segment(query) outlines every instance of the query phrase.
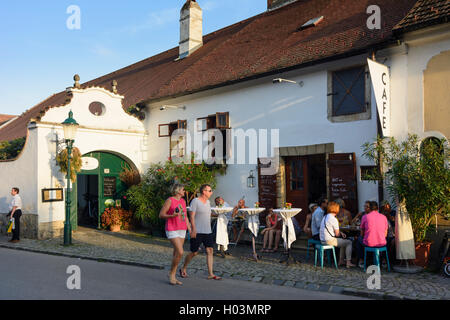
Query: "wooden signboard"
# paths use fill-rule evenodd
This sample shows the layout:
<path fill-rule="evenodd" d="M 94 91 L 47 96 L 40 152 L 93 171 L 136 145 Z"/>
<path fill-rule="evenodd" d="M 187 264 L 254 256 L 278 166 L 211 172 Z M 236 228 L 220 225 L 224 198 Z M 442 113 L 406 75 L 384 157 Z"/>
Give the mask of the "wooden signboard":
<path fill-rule="evenodd" d="M 116 182 L 117 178 L 115 177 L 104 177 L 103 190 L 104 188 L 104 197 L 114 197 L 114 196 L 116 192 Z"/>
<path fill-rule="evenodd" d="M 260 160 L 258 160 L 258 179 L 259 183 L 258 187 L 259 189 L 259 200 L 260 206 L 267 209 L 272 208 L 276 208 L 276 195 L 277 179 L 276 175 L 263 175 L 261 172 L 264 166 L 268 166 L 271 164 L 262 164 Z M 261 215 L 260 218 L 262 219 L 264 215 Z M 261 222 L 265 224 L 265 221 L 261 221 Z M 268 163 L 265 160 L 264 163 Z"/>
<path fill-rule="evenodd" d="M 356 168 L 356 157 L 354 153 L 344 153 L 340 154 L 329 154 L 329 158 L 328 162 L 330 182 L 330 201 L 339 198 L 344 200 L 346 207 L 352 214 L 356 214 L 358 210 L 357 183 Z"/>
<path fill-rule="evenodd" d="M 42 202 L 46 203 L 47 202 L 54 202 L 63 201 L 63 189 L 61 188 L 54 188 L 52 189 L 42 189 Z"/>

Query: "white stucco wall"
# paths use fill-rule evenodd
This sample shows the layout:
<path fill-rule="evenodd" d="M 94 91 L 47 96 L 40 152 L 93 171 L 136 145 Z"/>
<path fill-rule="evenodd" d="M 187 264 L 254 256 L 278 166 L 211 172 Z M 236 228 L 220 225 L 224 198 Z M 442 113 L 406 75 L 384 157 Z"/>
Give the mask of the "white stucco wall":
<path fill-rule="evenodd" d="M 120 155 L 134 164 L 138 170 L 142 170 L 142 164 L 147 161 L 148 147 L 144 127 L 142 122 L 124 112 L 121 103 L 122 97 L 113 94 L 105 90 L 96 88 L 92 88 L 84 90 L 74 90 L 74 95 L 69 105 L 62 107 L 50 109 L 37 125 L 38 139 L 38 149 L 37 160 L 39 167 L 37 178 L 37 187 L 38 193 L 45 188 L 66 187 L 66 180 L 60 172 L 55 160 L 56 156 L 56 150 L 55 133 L 61 140 L 65 135 L 60 124 L 66 119 L 70 110 L 74 113 L 74 117 L 80 126 L 77 132 L 74 146 L 80 149 L 81 154 L 85 154 L 95 151 L 101 151 L 112 152 Z M 43 203 L 39 197 L 38 205 L 39 223 L 55 221 L 61 221 L 65 219 L 64 202 Z M 106 106 L 106 111 L 103 116 L 96 116 L 90 113 L 88 109 L 90 103 L 96 101 L 102 102 Z"/>
<path fill-rule="evenodd" d="M 35 160 L 37 157 L 37 130 L 30 130 L 23 150 L 17 159 L 13 161 L 4 161 L 0 162 L 0 213 L 8 213 L 12 198 L 10 194 L 12 188 L 15 187 L 19 188 L 23 204 L 22 210 L 24 214 L 38 214 L 37 177 L 37 163 Z"/>
<path fill-rule="evenodd" d="M 433 133 L 428 133 L 424 132 L 424 85 L 424 73 L 430 60 L 435 56 L 442 52 L 450 50 L 450 32 L 448 32 L 448 23 L 446 30 L 444 26 L 439 26 L 425 35 L 414 33 L 407 37 L 405 41 L 409 48 L 407 56 L 407 106 L 408 132 L 417 134 L 422 137 L 432 135 L 436 135 L 442 138 L 439 134 Z M 445 138 L 450 139 L 450 137 Z"/>
<path fill-rule="evenodd" d="M 361 157 L 363 143 L 374 140 L 376 136 L 376 124 L 375 103 L 372 97 L 372 120 L 332 123 L 327 118 L 327 70 L 366 61 L 361 56 L 326 65 L 306 70 L 277 75 L 263 79 L 230 86 L 225 89 L 216 89 L 182 98 L 152 104 L 146 126 L 149 131 L 149 143 L 152 147 L 149 156 L 150 162 L 165 161 L 169 155 L 169 138 L 158 138 L 158 125 L 179 120 L 187 120 L 188 130 L 194 130 L 195 120 L 219 112 L 230 112 L 230 126 L 234 129 L 268 129 L 270 138 L 270 129 L 280 129 L 280 147 L 313 145 L 317 144 L 334 143 L 336 153 L 355 152 L 357 156 L 358 176 L 358 195 L 360 208 L 367 199 L 377 200 L 377 184 L 360 181 L 359 165 L 371 164 Z M 214 196 L 221 195 L 230 203 L 234 203 L 244 195 L 250 206 L 258 200 L 258 188 L 248 189 L 246 183 L 250 170 L 256 170 L 256 159 L 253 159 L 254 164 L 228 166 L 227 175 L 218 179 L 218 186 Z M 272 79 L 278 77 L 305 82 L 303 87 L 290 83 L 273 84 Z M 186 105 L 186 110 L 169 109 L 164 111 L 159 110 L 160 106 L 165 105 Z"/>

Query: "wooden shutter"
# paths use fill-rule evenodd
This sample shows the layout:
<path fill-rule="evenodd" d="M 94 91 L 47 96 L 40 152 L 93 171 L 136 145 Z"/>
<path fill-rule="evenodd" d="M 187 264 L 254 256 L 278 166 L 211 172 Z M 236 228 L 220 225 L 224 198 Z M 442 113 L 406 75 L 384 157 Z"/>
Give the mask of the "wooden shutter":
<path fill-rule="evenodd" d="M 170 135 L 170 124 L 160 124 L 158 127 L 158 136 L 161 137 L 169 137 Z"/>
<path fill-rule="evenodd" d="M 226 129 L 229 128 L 229 112 L 226 112 L 222 113 L 217 113 L 216 116 L 216 128 L 222 129 Z"/>
<path fill-rule="evenodd" d="M 357 178 L 356 171 L 356 158 L 355 153 L 343 153 L 339 154 L 329 154 L 328 164 L 330 181 L 330 200 L 334 200 L 341 197 L 345 202 L 347 211 L 348 210 L 353 214 L 358 212 Z"/>
<path fill-rule="evenodd" d="M 365 94 L 365 66 L 347 69 L 333 72 L 332 76 L 333 78 L 333 116 L 337 116 L 361 113 L 366 111 Z"/>

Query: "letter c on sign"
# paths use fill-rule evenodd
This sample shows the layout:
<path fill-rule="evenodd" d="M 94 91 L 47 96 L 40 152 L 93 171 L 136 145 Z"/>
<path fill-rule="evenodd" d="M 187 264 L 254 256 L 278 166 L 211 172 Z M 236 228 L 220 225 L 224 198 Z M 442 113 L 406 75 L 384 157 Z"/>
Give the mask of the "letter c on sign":
<path fill-rule="evenodd" d="M 383 73 L 382 76 L 382 81 L 385 86 L 387 84 L 385 80 L 386 73 Z"/>

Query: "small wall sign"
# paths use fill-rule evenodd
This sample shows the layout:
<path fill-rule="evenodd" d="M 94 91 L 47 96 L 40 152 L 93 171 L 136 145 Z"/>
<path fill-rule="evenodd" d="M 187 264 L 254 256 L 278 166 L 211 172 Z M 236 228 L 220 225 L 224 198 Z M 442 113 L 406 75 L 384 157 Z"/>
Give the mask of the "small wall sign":
<path fill-rule="evenodd" d="M 82 167 L 81 169 L 85 171 L 89 171 L 97 169 L 99 167 L 99 163 L 98 159 L 91 157 L 82 157 Z"/>
<path fill-rule="evenodd" d="M 47 202 L 57 202 L 64 201 L 63 190 L 62 188 L 58 188 L 56 189 L 42 189 L 42 202 L 46 203 Z"/>

